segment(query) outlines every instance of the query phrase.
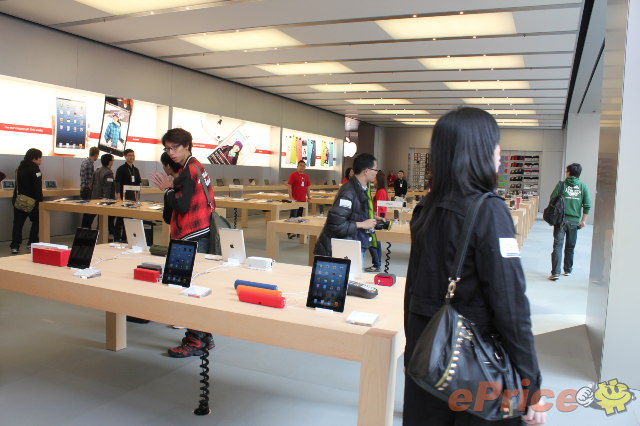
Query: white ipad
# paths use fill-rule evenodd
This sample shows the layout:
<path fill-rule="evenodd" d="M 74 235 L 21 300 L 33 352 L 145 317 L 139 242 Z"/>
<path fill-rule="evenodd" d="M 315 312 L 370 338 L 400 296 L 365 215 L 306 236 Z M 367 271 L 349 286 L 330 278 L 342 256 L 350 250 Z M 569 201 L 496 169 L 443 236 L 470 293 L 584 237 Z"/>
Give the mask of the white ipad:
<path fill-rule="evenodd" d="M 224 261 L 228 261 L 230 259 L 236 259 L 240 261 L 240 263 L 245 263 L 246 259 L 246 254 L 244 240 L 243 230 L 239 229 L 220 228 L 219 232 L 222 256 Z"/>
<path fill-rule="evenodd" d="M 359 240 L 354 240 L 338 239 L 332 238 L 331 241 L 332 253 L 331 257 L 338 258 L 346 258 L 351 260 L 351 263 L 349 271 L 349 278 L 353 280 L 358 279 L 362 276 L 362 259 L 361 244 Z"/>
<path fill-rule="evenodd" d="M 138 248 L 146 250 L 147 246 L 146 237 L 144 230 L 143 220 L 138 219 L 123 218 L 124 222 L 128 245 L 129 248 Z"/>

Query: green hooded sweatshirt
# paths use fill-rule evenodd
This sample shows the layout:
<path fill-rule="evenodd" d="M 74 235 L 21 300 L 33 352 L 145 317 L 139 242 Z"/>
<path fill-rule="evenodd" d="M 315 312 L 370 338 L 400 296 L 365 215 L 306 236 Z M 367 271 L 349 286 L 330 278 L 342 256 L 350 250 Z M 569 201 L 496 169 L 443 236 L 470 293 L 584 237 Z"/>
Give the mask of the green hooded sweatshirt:
<path fill-rule="evenodd" d="M 585 214 L 589 214 L 591 207 L 591 202 L 587 186 L 576 177 L 570 176 L 564 182 L 565 220 L 573 222 L 580 222 L 582 217 L 582 212 Z M 550 198 L 551 200 L 557 195 L 561 185 L 557 185 Z"/>

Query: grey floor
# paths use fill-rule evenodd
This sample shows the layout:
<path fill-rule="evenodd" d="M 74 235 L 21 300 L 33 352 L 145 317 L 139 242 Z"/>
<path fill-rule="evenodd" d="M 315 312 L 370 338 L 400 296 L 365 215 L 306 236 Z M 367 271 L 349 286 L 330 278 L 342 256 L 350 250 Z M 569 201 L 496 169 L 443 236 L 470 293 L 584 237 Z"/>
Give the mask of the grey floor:
<path fill-rule="evenodd" d="M 210 424 L 230 426 L 263 425 L 356 425 L 359 371 L 356 363 L 246 342 L 226 337 L 216 337 L 217 346 L 212 353 L 212 414 L 203 418 L 191 414 L 198 401 L 199 359 L 171 359 L 165 355 L 167 347 L 175 345 L 184 333 L 161 324 L 128 324 L 128 348 L 116 353 L 104 350 L 104 313 L 11 292 L 0 291 L 0 339 L 3 343 L 0 355 L 0 424 L 35 425 L 143 425 Z M 551 242 L 551 229 L 539 219 L 523 246 L 522 259 L 527 277 L 537 349 L 545 386 L 556 394 L 565 389 L 578 389 L 596 380 L 584 324 L 592 227 L 580 231 L 573 275 L 553 283 L 547 280 Z M 635 401 L 627 406 L 628 412 L 607 417 L 603 411 L 580 407 L 569 413 L 551 409 L 548 425 L 640 425 L 640 402 Z M 264 220 L 259 216 L 251 216 L 246 236 L 248 255 L 264 255 Z M 280 261 L 306 265 L 307 249 L 295 242 L 282 240 Z M 393 244 L 391 272 L 405 276 L 409 252 L 408 246 Z M 399 365 L 394 425 L 401 425 L 404 376 Z M 8 244 L 3 243 L 0 255 L 9 255 Z M 54 239 L 68 244 L 70 236 Z"/>

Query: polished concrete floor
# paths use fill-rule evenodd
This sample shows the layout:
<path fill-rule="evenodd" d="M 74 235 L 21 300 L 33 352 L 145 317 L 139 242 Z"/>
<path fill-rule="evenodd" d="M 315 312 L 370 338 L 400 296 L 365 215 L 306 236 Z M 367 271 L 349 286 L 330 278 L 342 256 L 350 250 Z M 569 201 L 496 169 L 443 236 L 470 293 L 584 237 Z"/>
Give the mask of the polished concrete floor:
<path fill-rule="evenodd" d="M 356 425 L 357 412 L 359 367 L 356 363 L 267 346 L 224 337 L 216 337 L 217 346 L 212 353 L 212 414 L 202 418 L 191 414 L 198 401 L 199 359 L 168 359 L 165 348 L 176 344 L 184 333 L 161 324 L 128 324 L 128 349 L 115 353 L 104 350 L 104 313 L 88 309 L 0 290 L 0 339 L 3 343 L 0 353 L 0 425 L 148 425 L 207 424 L 233 426 Z M 554 283 L 546 280 L 550 267 L 551 229 L 538 219 L 523 246 L 522 260 L 526 272 L 538 355 L 546 388 L 557 394 L 564 389 L 578 389 L 595 381 L 595 371 L 584 324 L 592 227 L 580 231 L 575 258 L 575 273 Z M 550 411 L 547 425 L 640 425 L 640 404 L 637 400 L 627 405 L 628 411 L 607 417 L 603 411 L 580 407 L 571 412 Z M 261 216 L 252 216 L 245 234 L 248 255 L 264 255 L 264 222 Z M 306 265 L 307 249 L 294 241 L 282 240 L 280 261 Z M 391 272 L 405 276 L 409 252 L 408 246 L 393 244 Z M 400 360 L 398 370 L 394 426 L 402 423 L 403 374 Z M 7 241 L 0 250 L 2 256 L 9 253 Z M 55 240 L 69 243 L 71 238 L 65 235 Z"/>

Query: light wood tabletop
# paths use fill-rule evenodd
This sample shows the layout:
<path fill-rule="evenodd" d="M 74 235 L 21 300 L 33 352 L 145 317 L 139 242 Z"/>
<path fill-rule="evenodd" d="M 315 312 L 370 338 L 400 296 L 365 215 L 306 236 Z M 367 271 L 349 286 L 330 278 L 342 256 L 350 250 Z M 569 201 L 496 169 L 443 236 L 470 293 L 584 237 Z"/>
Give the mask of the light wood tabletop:
<path fill-rule="evenodd" d="M 303 208 L 303 215 L 307 215 L 308 205 L 306 202 L 286 202 L 270 200 L 262 200 L 247 198 L 235 198 L 225 197 L 223 198 L 215 197 L 216 207 L 229 208 L 237 209 L 241 211 L 241 227 L 246 228 L 248 224 L 248 214 L 249 210 L 265 211 L 265 221 L 278 220 L 281 211 L 297 210 L 299 208 Z M 237 212 L 234 210 L 234 227 L 236 227 Z M 246 196 L 251 198 L 251 195 Z"/>
<path fill-rule="evenodd" d="M 259 343 L 359 362 L 361 366 L 358 412 L 358 426 L 392 425 L 397 361 L 404 349 L 403 308 L 404 278 L 399 278 L 394 287 L 378 287 L 379 295 L 371 300 L 348 296 L 344 313 L 323 313 L 305 307 L 310 275 L 310 267 L 276 263 L 271 271 L 258 271 L 239 266 L 229 267 L 219 266 L 215 269 L 217 262 L 206 260 L 198 254 L 194 270 L 199 272 L 212 271 L 195 278 L 195 285 L 211 287 L 212 295 L 199 299 L 179 295 L 181 289 L 157 284 L 133 280 L 133 268 L 143 261 L 157 261 L 163 258 L 135 254 L 122 254 L 121 250 L 102 245 L 95 247 L 94 260 L 98 257 L 105 260 L 95 266 L 103 275 L 89 280 L 75 277 L 70 269 L 33 263 L 30 255 L 0 258 L 1 289 L 7 290 L 100 310 L 106 312 L 106 348 L 112 350 L 126 349 L 126 314 L 166 324 L 181 324 L 190 328 Z M 233 287 L 235 279 L 241 279 L 276 284 L 287 299 L 286 308 L 278 309 L 239 302 Z M 380 314 L 379 320 L 371 328 L 347 324 L 345 319 L 354 310 Z M 373 275 L 365 274 L 364 282 L 372 283 Z"/>

